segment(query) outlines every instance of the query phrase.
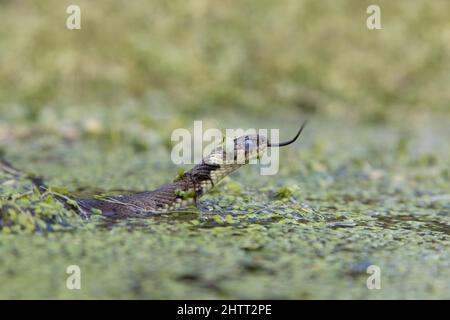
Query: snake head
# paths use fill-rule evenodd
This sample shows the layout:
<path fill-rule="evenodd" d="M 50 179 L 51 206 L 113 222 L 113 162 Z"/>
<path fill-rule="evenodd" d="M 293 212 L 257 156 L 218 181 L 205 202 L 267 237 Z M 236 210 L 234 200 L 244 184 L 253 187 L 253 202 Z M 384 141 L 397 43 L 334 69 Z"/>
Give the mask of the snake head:
<path fill-rule="evenodd" d="M 251 135 L 245 135 L 234 139 L 234 160 L 240 163 L 248 163 L 250 160 L 261 157 L 267 149 L 268 145 L 268 139 L 264 135 L 256 134 Z"/>
<path fill-rule="evenodd" d="M 250 160 L 260 158 L 268 148 L 285 146 L 295 142 L 300 135 L 307 122 L 305 121 L 295 136 L 289 141 L 279 143 L 277 142 L 272 143 L 266 136 L 259 134 L 250 134 L 244 135 L 227 142 L 213 150 L 211 154 L 203 159 L 203 162 L 209 164 L 219 164 L 217 165 L 226 164 L 244 164 L 249 163 Z"/>
<path fill-rule="evenodd" d="M 202 161 L 203 163 L 215 165 L 232 165 L 236 164 L 239 165 L 246 164 L 251 160 L 260 157 L 266 150 L 268 146 L 268 141 L 265 136 L 256 134 L 249 134 L 238 137 L 238 138 L 226 140 L 223 144 L 217 147 L 207 156 Z"/>

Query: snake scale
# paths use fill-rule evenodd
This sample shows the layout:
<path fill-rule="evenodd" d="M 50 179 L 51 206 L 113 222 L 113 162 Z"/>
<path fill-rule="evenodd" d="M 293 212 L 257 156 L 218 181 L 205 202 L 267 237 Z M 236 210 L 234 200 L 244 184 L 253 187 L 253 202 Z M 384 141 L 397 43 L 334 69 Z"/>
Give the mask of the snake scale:
<path fill-rule="evenodd" d="M 59 200 L 67 206 L 75 209 L 84 217 L 88 217 L 95 211 L 101 211 L 102 215 L 116 218 L 142 216 L 180 211 L 195 204 L 197 200 L 215 186 L 219 181 L 251 160 L 262 156 L 268 148 L 286 146 L 296 141 L 306 124 L 306 120 L 292 140 L 280 143 L 271 143 L 268 138 L 262 135 L 245 135 L 234 139 L 232 148 L 228 148 L 223 144 L 217 147 L 198 164 L 172 182 L 162 186 L 155 190 L 117 196 L 97 198 L 78 198 L 70 199 L 65 197 L 55 196 Z M 42 181 L 33 181 L 38 187 L 42 188 Z"/>

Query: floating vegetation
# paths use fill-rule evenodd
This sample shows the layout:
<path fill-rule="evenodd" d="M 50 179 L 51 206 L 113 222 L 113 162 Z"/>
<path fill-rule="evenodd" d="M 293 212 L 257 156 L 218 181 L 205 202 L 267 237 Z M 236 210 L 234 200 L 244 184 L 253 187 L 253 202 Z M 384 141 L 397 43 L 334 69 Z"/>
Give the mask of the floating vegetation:
<path fill-rule="evenodd" d="M 48 0 L 37 5 L 31 1 L 0 1 L 0 18 L 2 25 L 0 68 L 0 156 L 28 174 L 23 174 L 0 161 L 0 299 L 100 298 L 177 299 L 315 299 L 450 299 L 450 149 L 449 96 L 450 44 L 448 28 L 448 0 L 431 6 L 422 1 L 383 1 L 383 31 L 367 31 L 364 24 L 365 6 L 358 1 L 320 1 L 308 0 L 224 2 L 216 1 L 128 1 L 126 7 L 111 1 L 79 1 L 87 20 L 80 31 L 67 31 L 63 25 L 66 14 L 58 0 Z M 256 168 L 250 165 L 235 172 L 198 201 L 198 207 L 175 213 L 115 220 L 95 214 L 86 220 L 71 209 L 70 197 L 99 197 L 151 190 L 180 177 L 191 168 L 171 163 L 171 134 L 175 128 L 191 128 L 194 120 L 202 120 L 207 128 L 280 128 L 280 141 L 294 131 L 307 114 L 311 121 L 300 142 L 280 152 L 279 172 L 272 176 L 261 176 Z M 67 290 L 65 285 L 69 265 L 80 266 L 82 290 Z M 382 290 L 368 290 L 366 283 L 370 266 L 380 267 Z M 179 197 L 189 199 L 194 195 L 180 192 Z"/>

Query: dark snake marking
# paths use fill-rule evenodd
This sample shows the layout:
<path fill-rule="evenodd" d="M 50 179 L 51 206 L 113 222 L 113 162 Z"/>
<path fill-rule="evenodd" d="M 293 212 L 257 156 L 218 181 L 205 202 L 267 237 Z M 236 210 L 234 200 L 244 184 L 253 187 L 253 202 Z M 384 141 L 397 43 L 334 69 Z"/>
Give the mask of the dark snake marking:
<path fill-rule="evenodd" d="M 220 168 L 220 165 L 201 164 L 196 166 L 191 170 L 183 175 L 180 179 L 171 183 L 165 185 L 153 191 L 142 192 L 129 195 L 118 196 L 101 199 L 90 198 L 86 199 L 79 198 L 75 199 L 83 213 L 89 215 L 93 208 L 101 211 L 103 215 L 113 217 L 136 216 L 168 212 L 195 204 L 197 199 L 202 196 L 204 192 L 201 186 L 201 182 L 206 182 L 214 184 L 211 178 L 211 172 Z M 193 194 L 191 198 L 183 199 L 182 193 L 187 193 L 193 190 Z M 177 209 L 177 204 L 180 204 Z M 184 200 L 184 206 L 182 206 Z"/>

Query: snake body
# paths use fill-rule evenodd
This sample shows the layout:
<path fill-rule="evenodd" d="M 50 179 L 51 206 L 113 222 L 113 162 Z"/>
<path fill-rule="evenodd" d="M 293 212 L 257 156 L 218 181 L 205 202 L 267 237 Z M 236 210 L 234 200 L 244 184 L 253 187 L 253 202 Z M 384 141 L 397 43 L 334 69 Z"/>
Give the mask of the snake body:
<path fill-rule="evenodd" d="M 88 216 L 95 209 L 100 210 L 104 216 L 117 217 L 138 216 L 179 211 L 187 207 L 194 205 L 199 198 L 210 190 L 222 179 L 254 158 L 262 155 L 268 146 L 266 137 L 259 135 L 247 135 L 235 139 L 233 148 L 229 151 L 224 144 L 216 148 L 198 164 L 190 170 L 174 181 L 163 186 L 153 191 L 149 191 L 127 195 L 101 198 L 102 199 L 90 198 L 85 199 L 81 198 L 75 199 L 83 215 Z"/>
<path fill-rule="evenodd" d="M 203 194 L 212 187 L 208 178 L 213 170 L 218 170 L 218 166 L 213 166 L 200 164 L 196 166 L 177 180 L 167 184 L 153 191 L 149 191 L 132 194 L 98 199 L 94 198 L 89 198 L 85 199 L 81 198 L 75 199 L 83 213 L 89 215 L 93 209 L 98 209 L 106 216 L 125 216 L 144 215 L 174 211 L 182 209 L 192 205 Z"/>
<path fill-rule="evenodd" d="M 81 216 L 88 217 L 96 211 L 100 211 L 102 215 L 110 217 L 125 217 L 142 216 L 179 211 L 195 204 L 199 198 L 210 190 L 221 180 L 228 175 L 253 159 L 261 157 L 268 148 L 285 146 L 292 143 L 298 138 L 306 123 L 305 121 L 294 138 L 287 142 L 279 143 L 271 143 L 264 135 L 244 135 L 233 140 L 231 146 L 223 144 L 217 147 L 198 164 L 175 180 L 155 190 L 117 196 L 97 198 L 71 198 L 61 195 L 55 194 L 55 198 L 68 207 L 76 209 Z M 24 174 L 2 159 L 0 163 L 0 169 L 14 176 L 27 176 L 40 191 L 49 190 L 41 178 Z"/>

